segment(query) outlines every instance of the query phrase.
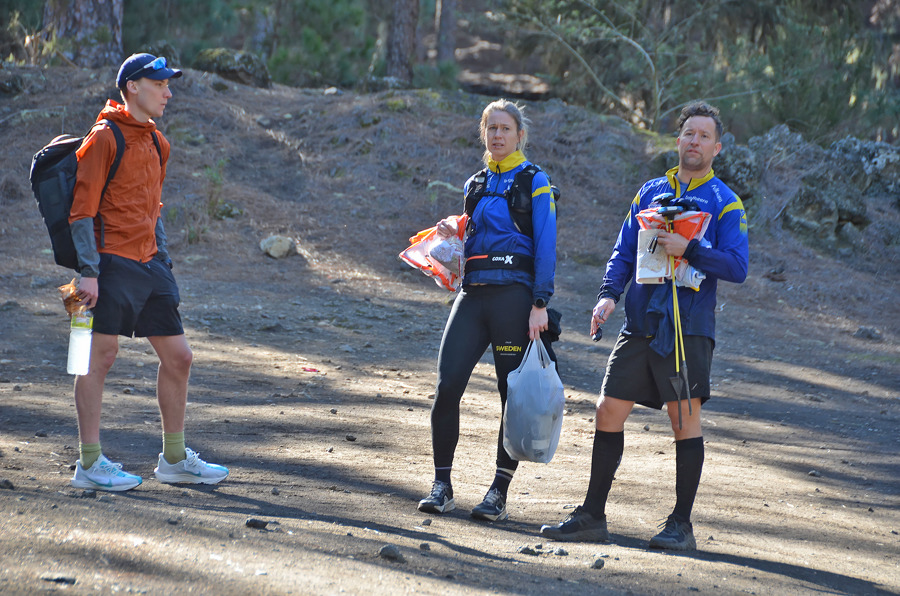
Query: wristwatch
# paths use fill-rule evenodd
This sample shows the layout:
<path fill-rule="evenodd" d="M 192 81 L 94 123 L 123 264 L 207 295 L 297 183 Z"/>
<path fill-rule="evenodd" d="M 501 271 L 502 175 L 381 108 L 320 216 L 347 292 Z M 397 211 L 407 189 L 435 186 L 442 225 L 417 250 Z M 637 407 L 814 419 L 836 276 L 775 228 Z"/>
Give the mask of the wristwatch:
<path fill-rule="evenodd" d="M 536 298 L 533 303 L 535 307 L 540 308 L 546 308 L 547 304 L 547 300 L 542 298 Z"/>

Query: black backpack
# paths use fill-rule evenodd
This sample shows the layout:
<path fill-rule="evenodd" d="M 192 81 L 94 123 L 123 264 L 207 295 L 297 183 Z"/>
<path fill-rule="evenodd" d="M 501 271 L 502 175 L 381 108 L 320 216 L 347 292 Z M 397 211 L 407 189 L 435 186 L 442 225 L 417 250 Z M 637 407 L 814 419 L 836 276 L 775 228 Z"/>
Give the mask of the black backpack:
<path fill-rule="evenodd" d="M 503 196 L 506 198 L 513 221 L 518 230 L 529 237 L 533 237 L 532 211 L 532 191 L 533 179 L 537 172 L 542 171 L 540 167 L 534 164 L 530 164 L 515 175 L 513 183 Z M 478 203 L 486 194 L 486 177 L 488 170 L 484 169 L 475 176 L 464 199 L 464 211 L 471 218 Z M 560 189 L 550 183 L 551 193 L 554 201 L 558 201 L 560 197 Z M 547 174 L 548 184 L 551 178 Z"/>
<path fill-rule="evenodd" d="M 59 135 L 34 155 L 30 172 L 31 186 L 41 214 L 49 233 L 55 261 L 58 265 L 79 271 L 80 267 L 72 238 L 68 220 L 72 204 L 78 163 L 76 153 L 85 138 L 68 135 Z M 126 147 L 125 139 L 120 129 L 113 121 L 103 119 L 97 122 L 93 126 L 107 125 L 114 135 L 116 143 L 116 155 L 108 173 L 101 197 L 102 201 L 110 183 L 117 171 Z M 161 147 L 155 130 L 152 137 L 162 164 Z"/>

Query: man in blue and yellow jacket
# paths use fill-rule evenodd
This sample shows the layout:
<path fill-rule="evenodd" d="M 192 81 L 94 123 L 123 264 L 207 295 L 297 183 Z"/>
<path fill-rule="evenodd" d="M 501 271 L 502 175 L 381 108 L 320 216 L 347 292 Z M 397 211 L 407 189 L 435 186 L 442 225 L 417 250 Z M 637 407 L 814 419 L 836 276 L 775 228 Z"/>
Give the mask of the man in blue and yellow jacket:
<path fill-rule="evenodd" d="M 656 241 L 667 256 L 684 258 L 690 266 L 705 275 L 698 289 L 677 287 L 678 314 L 676 318 L 671 284 L 632 283 L 625 299 L 625 321 L 609 360 L 597 408 L 590 483 L 584 503 L 559 524 L 542 526 L 541 534 L 551 539 L 574 541 L 608 541 L 605 507 L 612 481 L 624 451 L 624 424 L 635 403 L 659 409 L 666 408 L 672 423 L 676 448 L 676 503 L 661 532 L 650 540 L 649 547 L 687 551 L 696 547 L 690 517 L 701 475 L 704 452 L 701 424 L 701 405 L 710 398 L 710 370 L 715 338 L 715 306 L 718 280 L 742 283 L 747 275 L 749 253 L 747 223 L 741 199 L 714 175 L 711 164 L 721 148 L 722 125 L 717 108 L 697 101 L 682 109 L 676 142 L 680 164 L 661 177 L 644 184 L 633 201 L 610 258 L 592 317 L 592 334 L 609 318 L 628 283 L 635 279 L 639 231 L 638 212 L 661 207 L 665 195 L 710 215 L 708 226 L 701 239 L 689 239 L 675 232 L 660 231 Z M 682 410 L 681 395 L 673 378 L 685 358 L 689 407 L 687 413 Z M 676 322 L 680 322 L 684 354 L 676 359 Z"/>

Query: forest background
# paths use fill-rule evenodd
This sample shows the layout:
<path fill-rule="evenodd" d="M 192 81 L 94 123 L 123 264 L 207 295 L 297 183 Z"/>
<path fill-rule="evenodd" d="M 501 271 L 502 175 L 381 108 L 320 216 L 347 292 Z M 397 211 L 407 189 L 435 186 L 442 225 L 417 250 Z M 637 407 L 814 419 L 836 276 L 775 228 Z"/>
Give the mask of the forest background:
<path fill-rule="evenodd" d="M 370 89 L 387 79 L 398 86 L 457 88 L 462 80 L 456 38 L 477 29 L 482 37 L 498 39 L 507 62 L 519 62 L 527 72 L 525 87 L 496 84 L 496 94 L 557 98 L 602 113 L 618 115 L 640 128 L 668 131 L 681 105 L 694 98 L 705 98 L 735 116 L 730 129 L 739 138 L 749 138 L 782 123 L 820 145 L 847 136 L 894 143 L 900 134 L 900 0 L 763 0 L 749 3 L 732 0 L 353 0 L 163 0 L 151 3 L 122 0 L 0 0 L 3 35 L 0 53 L 9 63 L 72 64 L 89 67 L 120 63 L 122 56 L 150 47 L 165 47 L 175 63 L 189 68 L 202 49 L 220 47 L 243 50 L 261 58 L 275 82 L 295 86 Z"/>

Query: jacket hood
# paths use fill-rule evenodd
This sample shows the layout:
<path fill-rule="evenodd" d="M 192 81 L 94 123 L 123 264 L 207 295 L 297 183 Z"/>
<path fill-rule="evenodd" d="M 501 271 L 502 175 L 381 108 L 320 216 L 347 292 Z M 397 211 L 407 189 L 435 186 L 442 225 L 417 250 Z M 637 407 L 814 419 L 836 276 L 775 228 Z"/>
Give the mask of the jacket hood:
<path fill-rule="evenodd" d="M 148 132 L 156 130 L 156 124 L 152 119 L 145 123 L 137 121 L 126 109 L 124 105 L 119 103 L 115 100 L 109 99 L 106 105 L 97 117 L 97 121 L 105 119 L 111 120 L 121 127 L 127 139 L 128 135 L 127 129 L 132 129 L 135 133 Z"/>

